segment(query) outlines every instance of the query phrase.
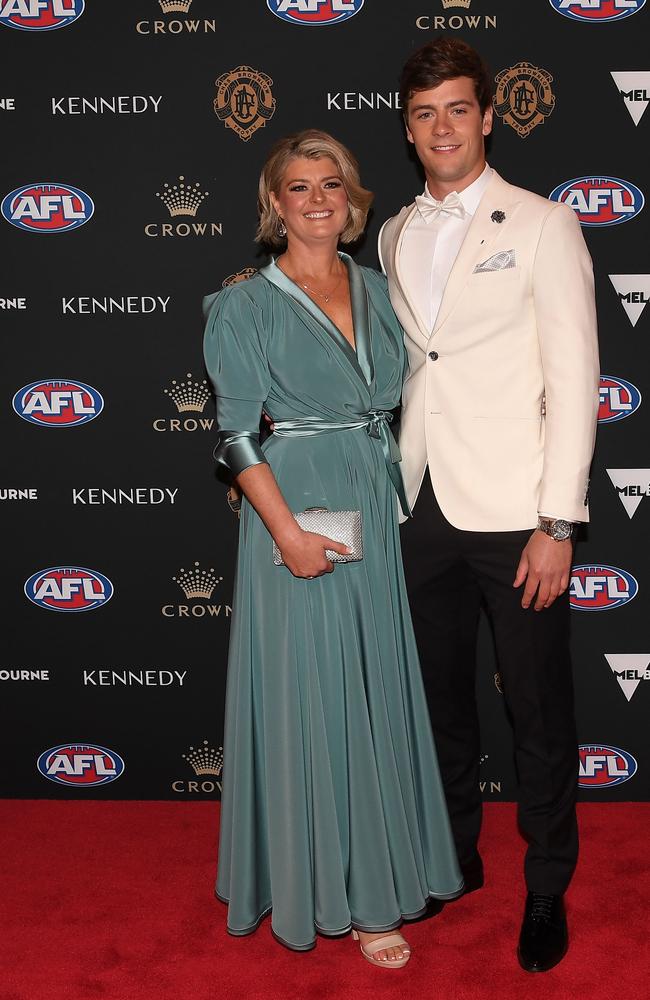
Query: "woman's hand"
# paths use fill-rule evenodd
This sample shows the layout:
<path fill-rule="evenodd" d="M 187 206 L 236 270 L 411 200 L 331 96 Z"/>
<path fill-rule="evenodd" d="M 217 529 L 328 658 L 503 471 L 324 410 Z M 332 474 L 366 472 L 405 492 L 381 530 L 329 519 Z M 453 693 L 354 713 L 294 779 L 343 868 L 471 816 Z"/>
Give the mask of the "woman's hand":
<path fill-rule="evenodd" d="M 301 529 L 282 495 L 269 465 L 264 462 L 249 467 L 237 476 L 237 484 L 259 515 L 281 552 L 286 566 L 294 576 L 301 578 L 313 578 L 333 571 L 335 565 L 324 555 L 327 549 L 343 554 L 349 554 L 350 550 L 345 544 L 319 534 L 305 531 Z"/>
<path fill-rule="evenodd" d="M 334 551 L 340 554 L 348 554 L 351 550 L 344 544 L 322 535 L 300 529 L 300 532 L 290 539 L 285 540 L 282 545 L 278 543 L 285 565 L 295 577 L 309 579 L 333 572 L 335 564 L 328 559 L 325 554 L 326 550 Z"/>

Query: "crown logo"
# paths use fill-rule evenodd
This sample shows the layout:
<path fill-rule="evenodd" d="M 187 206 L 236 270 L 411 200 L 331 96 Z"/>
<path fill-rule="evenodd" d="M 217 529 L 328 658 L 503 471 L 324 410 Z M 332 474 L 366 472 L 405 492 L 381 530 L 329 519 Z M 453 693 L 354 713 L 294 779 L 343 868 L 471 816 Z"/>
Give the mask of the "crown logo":
<path fill-rule="evenodd" d="M 188 13 L 193 0 L 159 0 L 160 6 L 164 14 L 165 13 L 170 13 L 175 12 L 184 13 Z"/>
<path fill-rule="evenodd" d="M 194 569 L 188 570 L 181 568 L 178 575 L 172 578 L 183 591 L 187 599 L 195 599 L 199 598 L 210 599 L 217 584 L 223 581 L 223 577 L 217 577 L 214 568 L 207 570 L 201 570 L 198 560 L 194 565 Z"/>
<path fill-rule="evenodd" d="M 210 397 L 210 393 L 207 384 L 207 379 L 192 381 L 192 373 L 187 373 L 187 380 L 179 383 L 174 378 L 171 383 L 171 388 L 162 390 L 172 399 L 179 413 L 191 411 L 198 412 L 203 412 L 205 405 Z"/>
<path fill-rule="evenodd" d="M 471 4 L 472 0 L 442 0 L 442 4 L 444 9 L 453 8 L 469 8 Z"/>
<path fill-rule="evenodd" d="M 204 740 L 202 747 L 198 748 L 190 747 L 188 753 L 182 755 L 183 759 L 187 761 L 192 767 L 196 775 L 210 775 L 218 777 L 221 775 L 223 764 L 223 747 L 217 749 L 210 747 L 207 740 Z"/>
<path fill-rule="evenodd" d="M 155 193 L 164 203 L 172 217 L 183 215 L 196 216 L 197 211 L 203 200 L 208 196 L 208 192 L 201 192 L 199 181 L 193 185 L 185 184 L 185 176 L 179 175 L 179 184 L 170 185 L 166 182 L 163 186 L 163 191 Z"/>

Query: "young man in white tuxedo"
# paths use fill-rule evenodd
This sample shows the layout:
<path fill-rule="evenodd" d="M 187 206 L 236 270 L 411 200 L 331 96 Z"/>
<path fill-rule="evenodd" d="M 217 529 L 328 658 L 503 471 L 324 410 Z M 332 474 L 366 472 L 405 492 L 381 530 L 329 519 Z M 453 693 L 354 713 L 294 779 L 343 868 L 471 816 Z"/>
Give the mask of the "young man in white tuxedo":
<path fill-rule="evenodd" d="M 402 469 L 413 516 L 401 529 L 405 572 L 429 705 L 458 853 L 468 892 L 483 885 L 483 865 L 477 849 L 481 818 L 479 724 L 475 699 L 476 637 L 481 604 L 491 620 L 508 712 L 512 723 L 519 788 L 519 824 L 528 841 L 525 865 L 527 897 L 518 950 L 520 964 L 528 971 L 545 971 L 560 962 L 569 944 L 563 898 L 577 862 L 578 838 L 575 809 L 578 765 L 569 643 L 568 589 L 575 525 L 588 519 L 587 486 L 596 428 L 599 373 L 592 265 L 573 210 L 508 183 L 486 164 L 484 142 L 492 127 L 491 82 L 478 54 L 461 40 L 440 38 L 412 54 L 402 72 L 401 95 L 408 140 L 413 144 L 426 174 L 426 190 L 382 228 L 378 245 L 393 305 L 404 327 L 410 363 L 404 390 L 400 442 Z"/>

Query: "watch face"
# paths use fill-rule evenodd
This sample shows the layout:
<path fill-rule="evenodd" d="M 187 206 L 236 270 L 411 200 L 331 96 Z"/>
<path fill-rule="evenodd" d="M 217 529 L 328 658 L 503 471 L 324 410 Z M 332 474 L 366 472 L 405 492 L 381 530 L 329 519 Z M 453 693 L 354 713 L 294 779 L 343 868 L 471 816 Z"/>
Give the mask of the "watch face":
<path fill-rule="evenodd" d="M 564 540 L 570 537 L 572 528 L 571 523 L 564 520 L 556 520 L 552 528 L 552 537 L 556 540 Z"/>

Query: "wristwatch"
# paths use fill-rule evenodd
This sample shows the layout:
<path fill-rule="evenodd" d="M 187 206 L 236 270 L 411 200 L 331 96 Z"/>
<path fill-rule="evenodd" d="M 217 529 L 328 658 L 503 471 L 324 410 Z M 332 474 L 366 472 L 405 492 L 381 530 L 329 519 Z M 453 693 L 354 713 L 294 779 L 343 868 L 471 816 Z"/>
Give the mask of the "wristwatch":
<path fill-rule="evenodd" d="M 574 523 L 563 519 L 557 519 L 539 516 L 538 519 L 537 529 L 543 532 L 556 541 L 563 541 L 571 538 L 575 527 Z"/>

